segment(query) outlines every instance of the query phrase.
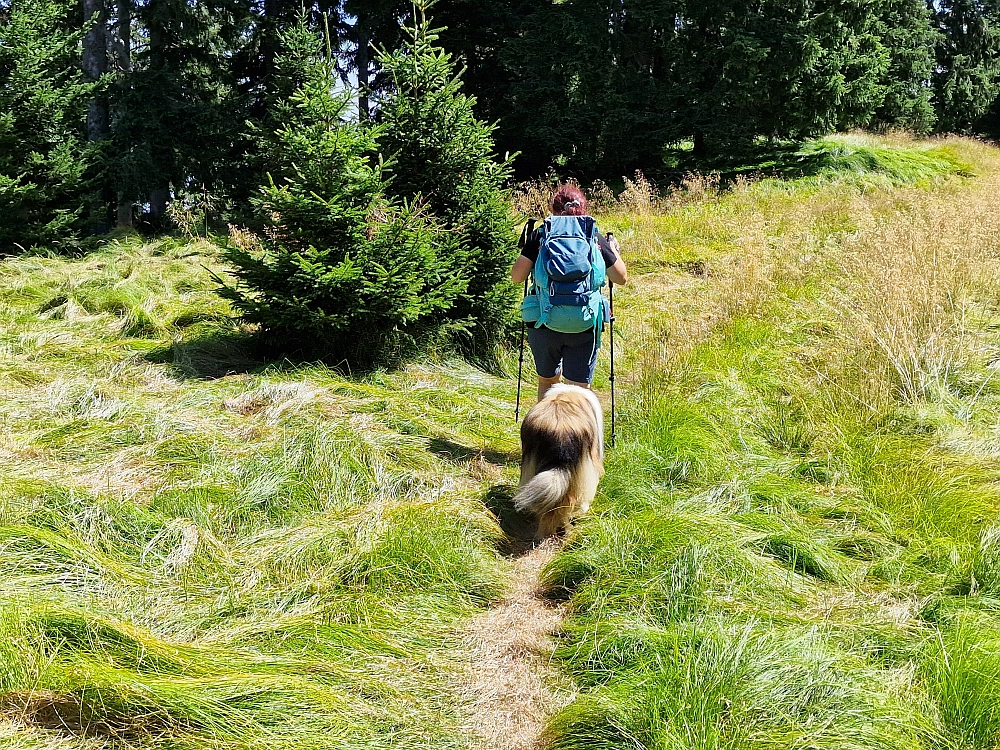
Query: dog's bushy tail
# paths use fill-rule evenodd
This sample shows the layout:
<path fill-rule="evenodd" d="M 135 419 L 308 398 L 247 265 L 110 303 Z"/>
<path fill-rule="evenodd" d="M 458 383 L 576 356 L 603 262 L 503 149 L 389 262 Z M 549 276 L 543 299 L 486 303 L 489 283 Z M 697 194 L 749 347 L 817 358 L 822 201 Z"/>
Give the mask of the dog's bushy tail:
<path fill-rule="evenodd" d="M 519 512 L 540 515 L 554 510 L 562 505 L 569 488 L 572 477 L 571 471 L 567 468 L 555 467 L 538 473 L 518 490 L 513 499 L 515 509 Z"/>

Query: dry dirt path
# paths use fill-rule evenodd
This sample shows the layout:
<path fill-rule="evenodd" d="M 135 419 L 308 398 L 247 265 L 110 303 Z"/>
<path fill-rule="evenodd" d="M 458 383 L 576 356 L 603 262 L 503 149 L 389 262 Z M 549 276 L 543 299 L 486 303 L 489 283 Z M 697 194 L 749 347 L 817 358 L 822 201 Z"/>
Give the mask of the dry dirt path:
<path fill-rule="evenodd" d="M 542 746 L 542 734 L 546 720 L 574 698 L 571 683 L 550 660 L 554 646 L 553 637 L 564 616 L 563 607 L 546 600 L 540 593 L 539 576 L 542 569 L 558 552 L 560 541 L 550 538 L 536 547 L 523 546 L 511 555 L 513 564 L 505 597 L 494 607 L 471 620 L 461 637 L 472 656 L 465 675 L 464 692 L 470 706 L 465 730 L 471 738 L 470 746 L 478 750 L 539 750 Z"/>
<path fill-rule="evenodd" d="M 512 508 L 504 507 L 498 517 L 508 536 L 508 547 L 503 551 L 511 562 L 505 597 L 493 607 L 470 620 L 460 633 L 463 649 L 469 655 L 460 690 L 467 706 L 463 730 L 473 750 L 542 750 L 545 745 L 543 734 L 547 720 L 575 698 L 573 681 L 553 662 L 554 638 L 566 614 L 566 606 L 548 600 L 541 594 L 540 572 L 560 551 L 562 540 L 550 539 L 536 546 L 529 541 L 534 530 L 530 523 L 514 514 Z M 670 328 L 670 335 L 660 335 L 657 346 L 678 350 L 705 336 L 717 314 L 706 298 L 715 287 L 680 271 L 669 270 L 639 276 L 634 285 L 642 294 L 673 301 L 660 307 L 671 310 L 679 298 L 699 312 L 657 325 Z M 640 352 L 647 348 L 645 340 L 618 369 L 626 390 L 631 381 L 630 364 L 642 358 Z M 599 392 L 606 411 L 610 410 L 610 392 Z M 635 324 L 644 333 L 650 326 L 644 320 Z M 615 352 L 625 351 L 618 343 Z"/>

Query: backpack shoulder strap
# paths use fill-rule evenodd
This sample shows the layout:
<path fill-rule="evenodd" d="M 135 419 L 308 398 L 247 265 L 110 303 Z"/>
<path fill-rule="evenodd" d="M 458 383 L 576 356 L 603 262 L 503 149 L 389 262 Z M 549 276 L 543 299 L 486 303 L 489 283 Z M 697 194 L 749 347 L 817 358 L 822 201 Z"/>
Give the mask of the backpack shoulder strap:
<path fill-rule="evenodd" d="M 535 262 L 531 272 L 531 283 L 535 293 L 539 299 L 543 313 L 535 327 L 543 325 L 545 317 L 544 313 L 545 307 L 548 303 L 548 275 L 546 269 L 546 263 L 547 247 L 546 240 L 550 233 L 550 217 L 546 217 L 536 225 L 535 230 L 539 232 L 539 247 Z"/>
<path fill-rule="evenodd" d="M 518 249 L 524 249 L 536 229 L 542 224 L 541 220 L 534 218 L 529 218 L 524 225 L 517 244 Z"/>
<path fill-rule="evenodd" d="M 592 264 L 594 270 L 593 275 L 593 288 L 598 289 L 602 287 L 606 284 L 606 273 L 607 267 L 600 246 L 600 231 L 596 223 L 593 219 L 590 231 L 590 239 L 593 257 Z"/>

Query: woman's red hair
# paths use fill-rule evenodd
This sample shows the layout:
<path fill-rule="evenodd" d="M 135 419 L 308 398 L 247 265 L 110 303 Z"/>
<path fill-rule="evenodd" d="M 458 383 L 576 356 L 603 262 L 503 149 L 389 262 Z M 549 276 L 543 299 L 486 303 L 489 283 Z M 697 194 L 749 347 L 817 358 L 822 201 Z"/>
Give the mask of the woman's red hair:
<path fill-rule="evenodd" d="M 552 210 L 555 215 L 559 215 L 582 216 L 587 214 L 587 200 L 584 194 L 575 186 L 568 184 L 564 184 L 557 191 L 552 199 Z"/>

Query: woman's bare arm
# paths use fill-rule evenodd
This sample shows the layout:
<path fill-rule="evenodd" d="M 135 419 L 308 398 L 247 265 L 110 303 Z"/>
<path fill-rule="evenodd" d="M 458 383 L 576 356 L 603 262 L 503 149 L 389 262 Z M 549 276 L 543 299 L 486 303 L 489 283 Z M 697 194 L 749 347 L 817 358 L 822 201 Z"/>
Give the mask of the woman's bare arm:
<path fill-rule="evenodd" d="M 511 280 L 515 283 L 521 283 L 527 280 L 534 265 L 533 261 L 521 254 L 514 263 L 511 272 Z"/>
<path fill-rule="evenodd" d="M 614 265 L 607 269 L 607 276 L 609 280 L 615 284 L 622 286 L 627 284 L 628 278 L 627 269 L 620 256 Z"/>
<path fill-rule="evenodd" d="M 620 254 L 620 246 L 618 240 L 609 233 L 608 242 L 617 259 L 613 265 L 607 268 L 607 277 L 613 284 L 623 285 L 627 284 L 628 278 L 627 268 Z"/>

